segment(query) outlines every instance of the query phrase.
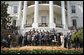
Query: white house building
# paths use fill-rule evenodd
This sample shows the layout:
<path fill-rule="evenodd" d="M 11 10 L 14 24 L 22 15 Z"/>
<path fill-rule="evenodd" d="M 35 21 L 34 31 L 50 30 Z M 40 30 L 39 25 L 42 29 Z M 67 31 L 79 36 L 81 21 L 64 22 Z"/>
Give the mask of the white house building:
<path fill-rule="evenodd" d="M 64 32 L 62 33 L 66 34 L 70 27 L 75 26 L 79 27 L 83 27 L 83 1 L 6 1 L 4 2 L 9 4 L 7 12 L 9 13 L 12 18 L 11 23 L 11 25 L 14 25 L 20 27 L 20 30 L 18 30 L 22 33 L 24 33 L 30 30 L 31 28 L 31 31 L 34 27 L 37 31 L 37 29 L 40 30 L 48 30 L 48 31 L 52 29 L 53 28 L 54 28 L 59 32 Z"/>

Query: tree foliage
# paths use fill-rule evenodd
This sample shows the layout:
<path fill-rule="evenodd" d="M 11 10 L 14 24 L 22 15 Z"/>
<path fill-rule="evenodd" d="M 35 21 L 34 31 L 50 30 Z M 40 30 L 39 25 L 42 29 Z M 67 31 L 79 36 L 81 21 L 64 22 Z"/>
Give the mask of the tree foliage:
<path fill-rule="evenodd" d="M 9 13 L 8 15 L 7 10 L 8 4 L 5 4 L 5 2 L 1 2 L 1 25 L 4 26 L 10 21 L 9 17 Z"/>

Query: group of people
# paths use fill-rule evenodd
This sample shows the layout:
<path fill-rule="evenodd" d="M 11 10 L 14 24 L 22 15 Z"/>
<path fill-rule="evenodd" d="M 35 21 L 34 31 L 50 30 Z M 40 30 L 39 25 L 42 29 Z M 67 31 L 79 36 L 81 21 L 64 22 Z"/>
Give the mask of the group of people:
<path fill-rule="evenodd" d="M 25 33 L 25 34 L 23 37 L 20 33 L 18 40 L 19 38 L 19 45 L 22 46 L 22 44 L 24 45 L 28 45 L 32 46 L 30 45 L 39 46 L 49 46 L 54 45 L 64 47 L 70 49 L 72 48 L 71 44 L 72 42 L 71 37 L 73 33 L 74 33 L 76 32 L 71 32 L 71 31 L 66 34 L 68 35 L 64 35 L 61 33 L 59 33 L 54 29 L 49 32 L 50 31 L 44 31 L 43 29 L 43 33 L 40 29 L 40 31 L 37 30 L 36 32 L 35 30 L 31 31 L 31 30 Z M 77 37 L 75 38 L 74 39 L 76 43 L 76 47 L 78 47 L 78 44 L 79 38 Z M 54 43 L 54 44 L 53 45 L 53 43 Z"/>
<path fill-rule="evenodd" d="M 42 31 L 37 31 L 33 30 L 33 31 L 26 32 L 24 36 L 23 37 L 20 33 L 19 38 L 19 42 L 21 46 L 23 42 L 22 42 L 24 38 L 24 45 L 33 45 L 38 46 L 38 45 L 42 46 L 47 45 L 52 45 L 52 40 L 56 40 L 55 39 L 57 40 L 57 45 L 61 45 L 60 35 L 62 35 L 60 33 L 56 33 L 54 30 L 49 32 L 48 31 L 44 32 L 46 31 L 40 32 Z"/>
<path fill-rule="evenodd" d="M 72 30 L 71 31 L 66 34 L 68 35 L 63 35 L 63 33 L 58 33 L 57 30 L 53 29 L 54 30 L 50 30 L 50 32 L 48 31 L 43 31 L 45 30 L 41 31 L 42 30 L 38 31 L 38 29 L 36 32 L 34 28 L 31 32 L 31 30 L 27 32 L 26 32 L 24 36 L 21 35 L 23 34 L 20 34 L 17 32 L 12 31 L 13 34 L 15 35 L 18 42 L 18 45 L 21 46 L 26 46 L 24 45 L 33 46 L 49 46 L 54 45 L 64 47 L 70 49 L 72 48 L 71 43 L 72 43 L 71 36 L 80 30 L 76 29 Z M 76 49 L 77 47 L 78 49 L 79 38 L 77 37 L 75 38 L 74 39 Z M 8 37 L 9 44 L 10 46 L 11 39 L 9 34 Z M 7 28 L 6 27 L 6 29 L 7 29 Z M 9 47 L 9 46 L 8 45 L 8 47 Z"/>

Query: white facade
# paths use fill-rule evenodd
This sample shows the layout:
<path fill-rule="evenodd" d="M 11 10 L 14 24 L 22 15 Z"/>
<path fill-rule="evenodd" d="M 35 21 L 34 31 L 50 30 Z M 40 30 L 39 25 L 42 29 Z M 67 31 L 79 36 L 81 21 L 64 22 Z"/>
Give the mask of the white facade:
<path fill-rule="evenodd" d="M 73 21 L 75 21 L 78 28 L 79 27 L 83 27 L 83 1 L 66 1 L 66 3 L 65 5 L 65 1 L 61 1 L 61 6 L 57 5 L 54 4 L 53 1 L 49 1 L 49 3 L 44 4 L 46 3 L 40 4 L 39 5 L 39 1 L 30 1 L 32 2 L 28 1 L 4 1 L 9 4 L 8 9 L 8 11 L 7 11 L 13 19 L 10 21 L 12 21 L 11 24 L 13 23 L 13 20 L 16 20 L 16 26 L 20 26 L 20 30 L 22 33 L 27 31 L 33 28 L 35 28 L 39 30 L 39 29 L 44 30 L 42 29 L 49 30 L 53 28 L 57 29 L 59 32 L 63 32 L 65 33 L 68 29 L 68 27 L 72 27 L 73 25 Z M 75 8 L 75 13 L 72 13 L 72 6 L 75 6 L 74 10 Z M 17 11 L 18 12 L 14 13 L 14 7 L 17 6 Z M 35 3 L 29 6 L 28 7 L 28 3 L 30 3 L 33 2 Z M 65 8 L 66 6 L 67 10 Z"/>

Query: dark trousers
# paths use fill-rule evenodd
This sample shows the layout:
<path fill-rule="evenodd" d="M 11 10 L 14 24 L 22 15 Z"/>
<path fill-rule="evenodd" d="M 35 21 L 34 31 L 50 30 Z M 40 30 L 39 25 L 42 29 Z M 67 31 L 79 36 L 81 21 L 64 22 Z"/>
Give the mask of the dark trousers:
<path fill-rule="evenodd" d="M 24 45 L 27 45 L 27 40 L 24 40 Z"/>
<path fill-rule="evenodd" d="M 48 45 L 47 44 L 47 41 L 45 39 L 44 41 L 44 46 Z"/>
<path fill-rule="evenodd" d="M 31 45 L 31 41 L 29 39 L 27 42 L 27 45 Z"/>
<path fill-rule="evenodd" d="M 35 46 L 36 45 L 34 40 L 31 41 L 33 46 Z"/>
<path fill-rule="evenodd" d="M 78 48 L 78 43 L 75 43 L 75 48 Z"/>
<path fill-rule="evenodd" d="M 48 40 L 46 40 L 46 44 L 48 47 L 49 43 L 48 45 Z"/>
<path fill-rule="evenodd" d="M 67 42 L 64 42 L 64 47 L 67 48 Z"/>
<path fill-rule="evenodd" d="M 44 44 L 44 40 L 40 41 L 42 42 L 42 47 Z"/>
<path fill-rule="evenodd" d="M 71 49 L 71 41 L 69 39 L 68 44 L 68 49 Z"/>
<path fill-rule="evenodd" d="M 8 42 L 8 46 L 6 47 L 10 48 L 10 42 Z"/>
<path fill-rule="evenodd" d="M 46 45 L 45 44 L 45 40 L 42 40 L 42 46 Z"/>
<path fill-rule="evenodd" d="M 22 46 L 22 41 L 19 41 L 19 45 Z"/>
<path fill-rule="evenodd" d="M 36 47 L 39 43 L 39 41 L 37 39 L 35 42 Z"/>
<path fill-rule="evenodd" d="M 39 45 L 41 46 L 42 45 L 42 41 L 40 39 L 39 41 Z"/>

